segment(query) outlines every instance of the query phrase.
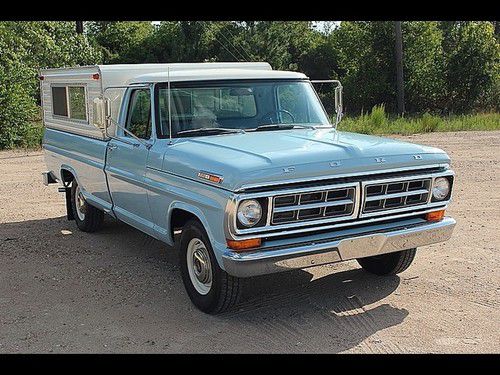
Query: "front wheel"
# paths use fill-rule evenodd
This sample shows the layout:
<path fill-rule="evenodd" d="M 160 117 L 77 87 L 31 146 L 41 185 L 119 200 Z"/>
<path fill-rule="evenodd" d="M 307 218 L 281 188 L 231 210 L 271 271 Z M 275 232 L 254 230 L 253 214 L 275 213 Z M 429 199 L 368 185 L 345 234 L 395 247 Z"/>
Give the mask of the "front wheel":
<path fill-rule="evenodd" d="M 228 274 L 219 267 L 209 240 L 207 235 L 201 223 L 195 220 L 191 220 L 183 227 L 180 243 L 180 269 L 184 285 L 189 296 L 194 305 L 202 311 L 209 314 L 216 314 L 229 309 L 237 303 L 242 290 L 242 280 Z"/>
<path fill-rule="evenodd" d="M 410 266 L 414 259 L 417 248 L 405 250 L 396 252 L 357 259 L 358 262 L 365 271 L 381 276 L 395 275 L 404 271 Z"/>

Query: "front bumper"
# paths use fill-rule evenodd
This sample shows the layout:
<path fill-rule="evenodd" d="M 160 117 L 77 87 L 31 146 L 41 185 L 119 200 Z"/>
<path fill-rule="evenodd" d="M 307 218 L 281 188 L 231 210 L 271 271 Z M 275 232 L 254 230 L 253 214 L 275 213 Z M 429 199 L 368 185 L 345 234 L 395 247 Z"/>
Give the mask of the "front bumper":
<path fill-rule="evenodd" d="M 239 277 L 248 277 L 284 271 L 294 269 L 299 269 L 326 264 L 394 252 L 446 241 L 451 237 L 456 221 L 450 217 L 446 217 L 438 222 L 426 222 L 402 228 L 394 228 L 369 234 L 356 235 L 324 241 L 312 242 L 297 246 L 283 247 L 273 250 L 258 251 L 247 253 L 238 253 L 231 251 L 224 253 L 222 257 L 224 268 L 229 274 Z"/>

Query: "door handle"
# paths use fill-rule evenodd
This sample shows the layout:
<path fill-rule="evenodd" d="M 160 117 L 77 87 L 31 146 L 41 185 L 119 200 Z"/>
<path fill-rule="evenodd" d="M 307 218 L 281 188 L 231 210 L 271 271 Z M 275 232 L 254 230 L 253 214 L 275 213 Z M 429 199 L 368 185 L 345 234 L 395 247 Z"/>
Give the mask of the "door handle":
<path fill-rule="evenodd" d="M 107 146 L 108 150 L 112 151 L 113 150 L 117 149 L 118 146 L 114 144 L 108 144 Z"/>

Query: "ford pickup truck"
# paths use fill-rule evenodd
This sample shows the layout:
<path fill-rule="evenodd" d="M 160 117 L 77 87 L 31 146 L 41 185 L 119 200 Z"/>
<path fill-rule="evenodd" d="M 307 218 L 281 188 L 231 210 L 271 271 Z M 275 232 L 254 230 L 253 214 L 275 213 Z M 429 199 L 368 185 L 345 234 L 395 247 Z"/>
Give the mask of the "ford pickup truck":
<path fill-rule="evenodd" d="M 195 306 L 207 313 L 218 313 L 234 306 L 248 277 L 356 259 L 363 270 L 381 276 L 401 273 L 412 263 L 418 247 L 449 240 L 456 222 L 444 213 L 451 199 L 454 176 L 448 155 L 440 149 L 379 137 L 337 131 L 342 115 L 342 85 L 335 80 L 335 113 L 330 120 L 310 79 L 302 73 L 273 70 L 268 63 L 251 63 L 216 63 L 105 65 L 43 70 L 39 73 L 45 130 L 43 144 L 47 169 L 43 174 L 44 184 L 58 183 L 65 194 L 68 218 L 82 231 L 95 232 L 102 226 L 104 215 L 109 215 L 165 243 L 179 252 L 181 275 L 188 295 Z"/>

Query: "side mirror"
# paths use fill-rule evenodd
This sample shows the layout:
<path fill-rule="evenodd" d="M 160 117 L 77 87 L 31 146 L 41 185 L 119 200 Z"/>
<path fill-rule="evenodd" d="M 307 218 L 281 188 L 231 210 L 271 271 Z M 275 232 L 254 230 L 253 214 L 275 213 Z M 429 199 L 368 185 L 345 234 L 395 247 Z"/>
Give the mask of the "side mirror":
<path fill-rule="evenodd" d="M 107 116 L 108 110 L 107 112 L 108 106 L 107 101 L 103 98 L 99 97 L 95 97 L 93 101 L 93 125 L 104 133 L 105 133 L 107 126 Z"/>
<path fill-rule="evenodd" d="M 336 85 L 335 88 L 334 95 L 335 93 L 335 107 L 336 117 L 334 127 L 336 128 L 343 116 L 342 90 L 343 88 L 340 81 L 338 80 L 312 80 L 311 83 L 316 84 L 331 83 Z"/>
<path fill-rule="evenodd" d="M 337 112 L 337 117 L 339 113 L 341 117 L 342 115 L 342 87 L 340 84 L 336 87 L 335 88 L 335 112 Z"/>

